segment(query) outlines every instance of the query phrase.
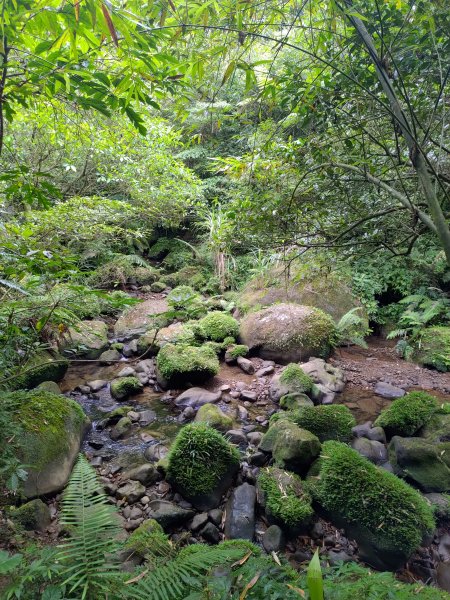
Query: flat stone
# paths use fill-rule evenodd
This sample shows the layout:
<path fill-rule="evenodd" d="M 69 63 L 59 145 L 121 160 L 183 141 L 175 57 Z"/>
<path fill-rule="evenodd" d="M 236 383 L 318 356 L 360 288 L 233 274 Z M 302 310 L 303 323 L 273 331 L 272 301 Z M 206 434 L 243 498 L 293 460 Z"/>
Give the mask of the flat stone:
<path fill-rule="evenodd" d="M 241 430 L 230 430 L 226 432 L 225 436 L 231 443 L 236 445 L 239 446 L 246 446 L 247 444 L 247 437 L 245 433 Z"/>
<path fill-rule="evenodd" d="M 143 497 L 145 493 L 145 488 L 140 482 L 136 481 L 131 481 L 118 488 L 116 494 L 118 498 L 126 500 L 129 504 L 133 504 Z"/>
<path fill-rule="evenodd" d="M 241 393 L 241 397 L 245 400 L 251 401 L 252 402 L 256 401 L 257 397 L 257 393 L 251 390 L 243 390 Z"/>
<path fill-rule="evenodd" d="M 243 484 L 235 488 L 227 504 L 225 525 L 224 530 L 227 539 L 246 539 L 252 541 L 254 536 L 255 526 L 255 517 L 256 487 L 247 483 Z"/>
<path fill-rule="evenodd" d="M 390 384 L 386 382 L 378 382 L 376 385 L 374 390 L 376 394 L 384 398 L 389 399 L 393 399 L 403 397 L 406 393 L 404 389 L 398 387 Z"/>
<path fill-rule="evenodd" d="M 99 391 L 107 386 L 108 382 L 105 380 L 100 380 L 102 379 L 98 380 L 94 380 L 87 383 L 89 387 L 90 391 L 95 392 Z"/>
<path fill-rule="evenodd" d="M 190 406 L 195 409 L 197 409 L 205 404 L 217 402 L 221 396 L 221 392 L 211 392 L 199 387 L 192 387 L 181 394 L 176 398 L 175 403 L 176 406 L 185 407 Z"/>
<path fill-rule="evenodd" d="M 208 521 L 208 514 L 206 513 L 200 513 L 195 515 L 192 521 L 189 526 L 190 530 L 195 532 L 199 530 L 205 526 Z"/>
<path fill-rule="evenodd" d="M 255 368 L 253 364 L 249 359 L 239 356 L 237 359 L 237 363 L 241 370 L 245 372 L 246 373 L 251 375 L 255 373 Z"/>
<path fill-rule="evenodd" d="M 138 481 L 146 486 L 150 485 L 161 479 L 161 475 L 156 469 L 154 465 L 150 463 L 146 463 L 148 464 L 143 464 L 130 470 L 125 472 L 122 477 L 125 479 L 135 480 Z"/>
<path fill-rule="evenodd" d="M 99 356 L 99 361 L 101 365 L 110 365 L 120 360 L 121 358 L 121 354 L 115 349 L 110 349 L 101 353 L 100 358 Z"/>
<path fill-rule="evenodd" d="M 256 373 L 255 372 L 256 377 L 260 378 L 263 377 L 270 375 L 274 372 L 274 366 L 270 365 L 268 366 L 260 368 Z"/>
<path fill-rule="evenodd" d="M 128 366 L 126 367 L 125 367 L 115 376 L 118 377 L 123 377 L 134 376 L 136 373 L 134 369 L 132 367 Z"/>
<path fill-rule="evenodd" d="M 139 421 L 140 416 L 138 411 L 129 411 L 127 414 L 127 416 L 131 421 L 135 422 Z"/>
<path fill-rule="evenodd" d="M 147 426 L 148 425 L 155 421 L 157 418 L 156 412 L 150 409 L 146 409 L 146 410 L 140 412 L 139 415 L 139 424 L 143 427 Z"/>
<path fill-rule="evenodd" d="M 175 504 L 174 503 L 162 500 L 154 500 L 148 504 L 150 517 L 155 519 L 164 529 L 181 525 L 192 518 L 195 514 L 193 510 L 184 509 Z"/>
<path fill-rule="evenodd" d="M 353 558 L 343 550 L 335 550 L 331 549 L 328 553 L 328 559 L 330 563 L 332 566 L 336 565 L 340 563 L 344 563 L 353 561 Z"/>
<path fill-rule="evenodd" d="M 200 535 L 208 542 L 212 544 L 216 544 L 221 541 L 221 536 L 220 532 L 216 526 L 212 522 L 208 522 L 205 526 L 200 532 Z"/>

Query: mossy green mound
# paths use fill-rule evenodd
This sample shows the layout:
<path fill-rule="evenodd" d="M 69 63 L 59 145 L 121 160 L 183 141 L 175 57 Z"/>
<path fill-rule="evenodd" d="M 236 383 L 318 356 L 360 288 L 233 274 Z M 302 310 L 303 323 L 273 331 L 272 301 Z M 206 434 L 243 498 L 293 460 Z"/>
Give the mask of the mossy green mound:
<path fill-rule="evenodd" d="M 328 440 L 334 440 L 346 442 L 352 440 L 352 428 L 356 425 L 356 421 L 349 409 L 344 405 L 321 405 L 311 407 L 305 406 L 296 411 L 276 413 L 271 419 L 271 423 L 284 419 L 289 420 L 295 423 L 300 427 L 309 431 L 318 437 L 321 442 Z"/>
<path fill-rule="evenodd" d="M 167 299 L 169 306 L 174 310 L 180 313 L 185 313 L 193 318 L 198 318 L 206 313 L 206 310 L 203 304 L 201 295 L 190 286 L 186 285 L 180 285 L 169 292 Z"/>
<path fill-rule="evenodd" d="M 6 512 L 7 516 L 22 527 L 27 530 L 43 531 L 50 525 L 51 521 L 50 511 L 47 505 L 40 499 L 36 498 L 18 507 L 11 507 Z"/>
<path fill-rule="evenodd" d="M 293 362 L 307 361 L 312 355 L 325 358 L 329 355 L 337 340 L 335 325 L 331 316 L 320 310 L 312 307 L 293 304 L 277 304 L 275 305 L 247 315 L 241 322 L 240 335 L 242 342 L 248 346 L 251 350 L 258 351 L 261 357 L 285 364 Z"/>
<path fill-rule="evenodd" d="M 215 404 L 207 403 L 200 407 L 195 417 L 195 422 L 199 422 L 204 423 L 215 429 L 224 432 L 233 428 L 233 421 L 231 417 L 227 415 Z"/>
<path fill-rule="evenodd" d="M 110 387 L 110 392 L 112 397 L 120 401 L 125 399 L 134 394 L 139 393 L 142 389 L 142 385 L 138 378 L 133 376 L 123 377 L 113 380 Z"/>
<path fill-rule="evenodd" d="M 238 345 L 232 345 L 231 347 L 227 348 L 226 355 L 227 358 L 233 361 L 237 360 L 238 357 L 244 357 L 248 355 L 249 351 L 249 350 L 248 346 L 240 344 L 236 344 Z"/>
<path fill-rule="evenodd" d="M 374 424 L 384 429 L 388 438 L 396 435 L 405 437 L 414 435 L 419 429 L 428 423 L 433 415 L 438 409 L 439 406 L 438 401 L 435 397 L 423 392 L 410 392 L 401 398 L 394 400 L 390 406 L 383 410 L 376 420 Z"/>
<path fill-rule="evenodd" d="M 42 390 L 37 389 L 29 392 L 19 391 L 0 395 L 0 401 L 3 411 L 9 414 L 12 421 L 21 433 L 11 440 L 17 457 L 28 473 L 28 477 L 21 485 L 23 495 L 29 498 L 58 491 L 66 484 L 80 447 L 82 437 L 88 422 L 87 418 L 79 405 L 71 399 Z"/>
<path fill-rule="evenodd" d="M 125 549 L 132 551 L 132 553 L 146 559 L 153 567 L 157 566 L 159 562 L 170 557 L 175 552 L 169 538 L 164 532 L 160 524 L 155 519 L 146 519 L 136 530 L 132 532 L 125 544 Z"/>
<path fill-rule="evenodd" d="M 413 359 L 421 365 L 439 370 L 445 372 L 450 370 L 450 327 L 438 326 L 426 328 L 420 336 L 420 342 L 414 350 Z"/>
<path fill-rule="evenodd" d="M 312 499 L 310 495 L 304 488 L 302 481 L 298 476 L 275 467 L 270 467 L 261 470 L 257 478 L 258 496 L 265 509 L 268 518 L 291 532 L 296 532 L 310 522 L 314 512 L 311 505 Z"/>
<path fill-rule="evenodd" d="M 217 374 L 219 370 L 219 362 L 216 354 L 213 349 L 206 346 L 197 347 L 185 345 L 166 344 L 159 352 L 157 356 L 157 365 L 158 373 L 167 384 L 171 385 L 191 383 L 200 383 Z"/>
<path fill-rule="evenodd" d="M 291 363 L 283 370 L 280 376 L 280 383 L 289 388 L 289 392 L 307 393 L 310 392 L 314 384 L 312 378 L 304 372 L 302 368 L 297 363 Z"/>
<path fill-rule="evenodd" d="M 231 484 L 233 478 L 239 467 L 239 452 L 216 430 L 206 425 L 200 423 L 185 426 L 179 433 L 171 449 L 168 457 L 167 478 L 174 487 L 188 500 L 195 506 L 201 510 L 212 508 L 219 504 L 222 494 Z"/>
<path fill-rule="evenodd" d="M 15 389 L 31 389 L 46 381 L 58 382 L 62 380 L 68 368 L 69 363 L 68 360 L 59 355 L 54 355 L 46 351 L 41 351 L 30 358 L 27 363 L 23 366 L 22 374 L 12 381 L 12 387 Z"/>
<path fill-rule="evenodd" d="M 214 311 L 209 313 L 200 320 L 200 324 L 204 331 L 207 339 L 218 342 L 222 342 L 225 338 L 230 337 L 236 338 L 239 333 L 239 322 L 230 315 L 226 313 L 218 311 Z"/>
<path fill-rule="evenodd" d="M 362 558 L 377 568 L 395 568 L 405 561 L 421 544 L 424 537 L 434 530 L 435 524 L 432 510 L 423 497 L 414 489 L 394 475 L 378 468 L 346 445 L 332 440 L 324 443 L 320 459 L 311 471 L 309 479 L 311 492 L 314 498 L 327 512 L 331 519 L 348 530 L 350 536 L 354 536 L 359 546 Z"/>

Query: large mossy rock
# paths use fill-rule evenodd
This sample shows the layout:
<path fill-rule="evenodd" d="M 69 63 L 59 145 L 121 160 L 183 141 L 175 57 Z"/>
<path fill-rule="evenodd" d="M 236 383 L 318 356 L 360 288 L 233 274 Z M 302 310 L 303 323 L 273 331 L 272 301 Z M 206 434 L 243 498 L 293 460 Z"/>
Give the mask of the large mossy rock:
<path fill-rule="evenodd" d="M 450 492 L 450 442 L 444 442 L 436 444 L 421 438 L 405 438 L 394 436 L 389 446 L 389 459 L 396 473 L 413 481 L 426 492 Z"/>
<path fill-rule="evenodd" d="M 413 360 L 426 367 L 433 368 L 445 372 L 450 370 L 450 327 L 438 326 L 426 328 L 420 336 L 420 344 L 417 345 L 413 355 Z"/>
<path fill-rule="evenodd" d="M 218 506 L 223 493 L 231 486 L 233 479 L 239 468 L 239 452 L 216 430 L 206 425 L 200 423 L 185 426 L 179 433 L 170 451 L 168 458 L 167 479 L 176 490 L 199 510 L 209 510 Z"/>
<path fill-rule="evenodd" d="M 166 300 L 162 298 L 157 300 L 150 299 L 138 304 L 122 313 L 114 325 L 114 333 L 116 337 L 125 337 L 128 339 L 134 338 L 144 334 L 151 326 L 152 322 L 152 316 L 166 312 L 169 308 Z"/>
<path fill-rule="evenodd" d="M 14 389 L 31 389 L 39 385 L 44 382 L 49 381 L 58 382 L 62 380 L 67 370 L 69 364 L 67 360 L 61 356 L 53 354 L 47 351 L 41 351 L 33 356 L 23 367 L 21 375 L 14 379 L 13 384 Z"/>
<path fill-rule="evenodd" d="M 240 334 L 242 342 L 254 351 L 258 351 L 260 356 L 265 359 L 274 360 L 283 364 L 308 360 L 312 356 L 316 356 L 326 358 L 330 353 L 335 342 L 336 331 L 333 319 L 323 311 L 312 307 L 293 304 L 278 304 L 249 314 L 241 321 Z"/>
<path fill-rule="evenodd" d="M 215 404 L 207 403 L 200 407 L 195 417 L 194 421 L 204 423 L 220 431 L 225 432 L 233 428 L 233 419 L 227 415 Z"/>
<path fill-rule="evenodd" d="M 421 495 L 406 483 L 391 473 L 377 467 L 344 444 L 333 441 L 324 443 L 321 456 L 310 472 L 308 479 L 313 497 L 324 509 L 328 518 L 339 527 L 345 527 L 348 537 L 353 537 L 358 543 L 360 558 L 372 566 L 381 570 L 394 570 L 401 566 L 433 531 L 435 527 L 432 509 Z"/>
<path fill-rule="evenodd" d="M 260 471 L 257 480 L 257 494 L 258 502 L 264 509 L 269 521 L 281 526 L 291 535 L 298 535 L 299 531 L 309 524 L 314 513 L 311 505 L 312 499 L 310 495 L 306 490 L 304 484 L 298 476 L 276 467 L 268 467 Z"/>
<path fill-rule="evenodd" d="M 305 406 L 297 410 L 285 412 L 277 413 L 271 418 L 271 426 L 269 432 L 272 428 L 272 424 L 287 420 L 291 421 L 300 427 L 309 431 L 318 437 L 321 442 L 329 440 L 335 440 L 345 442 L 349 442 L 352 438 L 352 429 L 356 424 L 355 419 L 346 405 L 320 405 L 311 407 Z"/>
<path fill-rule="evenodd" d="M 76 327 L 71 327 L 60 346 L 62 351 L 65 355 L 83 357 L 90 360 L 95 360 L 108 348 L 109 344 L 107 339 L 108 327 L 104 321 L 96 320 L 90 321 L 82 321 L 78 323 Z"/>
<path fill-rule="evenodd" d="M 21 491 L 27 499 L 59 491 L 66 485 L 81 445 L 82 438 L 89 422 L 81 407 L 74 400 L 39 389 L 28 392 L 18 391 L 3 395 L 1 399 L 2 405 L 11 415 L 21 434 L 12 441 L 16 449 L 16 455 L 27 471 L 28 477 L 21 485 Z"/>
<path fill-rule="evenodd" d="M 422 427 L 427 424 L 438 409 L 438 402 L 437 398 L 423 392 L 417 391 L 408 393 L 404 396 L 393 401 L 391 405 L 384 409 L 374 423 L 375 426 L 383 428 L 388 438 L 395 436 L 412 436 Z"/>
<path fill-rule="evenodd" d="M 305 473 L 320 453 L 321 447 L 320 441 L 314 434 L 291 423 L 289 427 L 283 428 L 277 431 L 273 445 L 272 453 L 274 461 L 276 465 L 299 474 Z"/>
<path fill-rule="evenodd" d="M 291 363 L 272 378 L 269 390 L 270 397 L 273 401 L 277 402 L 284 396 L 288 394 L 308 394 L 312 391 L 313 385 L 313 381 L 311 377 L 304 372 L 300 366 L 295 363 Z"/>
<path fill-rule="evenodd" d="M 205 345 L 200 347 L 188 346 L 184 345 L 166 344 L 159 352 L 156 359 L 158 381 L 164 387 L 171 385 L 183 385 L 201 383 L 205 381 L 218 373 L 219 369 L 219 361 L 216 354 L 213 349 Z"/>
<path fill-rule="evenodd" d="M 294 266 L 291 270 L 291 278 L 285 278 L 283 266 L 272 269 L 262 276 L 255 277 L 247 283 L 238 300 L 238 307 L 244 313 L 252 309 L 272 305 L 278 303 L 291 303 L 319 308 L 329 314 L 337 321 L 352 308 L 361 307 L 361 303 L 351 291 L 349 283 L 336 274 L 317 273 L 302 266 Z"/>

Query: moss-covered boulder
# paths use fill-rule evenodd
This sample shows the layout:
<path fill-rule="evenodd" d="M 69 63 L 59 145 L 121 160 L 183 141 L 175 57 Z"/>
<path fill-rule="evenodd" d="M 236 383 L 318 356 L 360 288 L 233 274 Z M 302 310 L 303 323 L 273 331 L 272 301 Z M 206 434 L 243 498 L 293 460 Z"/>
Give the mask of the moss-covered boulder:
<path fill-rule="evenodd" d="M 203 329 L 206 339 L 218 342 L 222 342 L 225 338 L 230 337 L 236 338 L 239 333 L 239 322 L 227 313 L 218 311 L 212 311 L 200 320 L 200 325 Z"/>
<path fill-rule="evenodd" d="M 326 512 L 328 517 L 339 527 L 345 527 L 348 535 L 356 540 L 358 544 L 360 557 L 366 562 L 378 569 L 396 569 L 407 560 L 410 556 L 433 531 L 435 526 L 432 509 L 419 493 L 396 476 L 375 466 L 352 449 L 341 443 L 329 440 L 323 446 L 321 457 L 313 467 L 308 478 L 309 488 L 314 498 Z"/>
<path fill-rule="evenodd" d="M 59 491 L 67 482 L 78 453 L 84 432 L 89 422 L 81 407 L 73 400 L 63 396 L 36 389 L 29 392 L 19 391 L 1 395 L 0 401 L 4 409 L 8 412 L 20 432 L 12 441 L 18 459 L 25 467 L 29 477 L 21 484 L 21 491 L 25 497 L 30 498 Z"/>
<path fill-rule="evenodd" d="M 281 372 L 273 377 L 270 385 L 269 392 L 270 398 L 277 403 L 281 398 L 283 396 L 294 393 L 299 393 L 306 394 L 311 393 L 314 383 L 311 377 L 305 373 L 299 365 L 295 363 L 291 363 L 284 368 Z"/>
<path fill-rule="evenodd" d="M 312 433 L 293 424 L 292 427 L 280 431 L 277 436 L 274 443 L 272 452 L 274 463 L 278 466 L 282 467 L 299 474 L 305 473 L 314 461 L 320 455 L 321 445 L 319 439 Z"/>
<path fill-rule="evenodd" d="M 213 428 L 224 432 L 233 428 L 233 419 L 227 415 L 215 404 L 207 403 L 200 407 L 193 421 L 205 423 Z"/>
<path fill-rule="evenodd" d="M 315 405 L 312 400 L 305 394 L 301 393 L 291 393 L 284 395 L 280 398 L 279 403 L 280 407 L 288 411 L 295 411 L 307 406 L 311 407 Z"/>
<path fill-rule="evenodd" d="M 356 424 L 355 419 L 346 405 L 319 405 L 321 406 L 303 407 L 296 411 L 276 413 L 271 419 L 271 423 L 281 420 L 289 420 L 317 436 L 321 442 L 328 440 L 335 440 L 345 442 L 349 442 L 352 438 L 352 429 Z"/>
<path fill-rule="evenodd" d="M 426 367 L 433 368 L 445 372 L 450 370 L 450 327 L 438 326 L 426 328 L 421 335 L 413 354 L 413 360 Z"/>
<path fill-rule="evenodd" d="M 237 359 L 240 357 L 246 357 L 249 352 L 248 346 L 241 344 L 233 344 L 226 349 L 225 358 L 225 362 L 228 364 L 232 364 L 236 363 Z"/>
<path fill-rule="evenodd" d="M 117 400 L 120 401 L 124 400 L 130 396 L 139 393 L 143 388 L 142 384 L 137 377 L 131 376 L 127 377 L 121 377 L 112 381 L 111 383 L 110 390 L 111 396 Z"/>
<path fill-rule="evenodd" d="M 263 436 L 259 444 L 259 450 L 268 453 L 272 453 L 275 442 L 282 431 L 292 429 L 293 422 L 288 419 L 279 419 L 277 420 L 271 420 L 269 428 Z"/>
<path fill-rule="evenodd" d="M 157 300 L 151 298 L 124 311 L 119 317 L 114 326 L 114 332 L 115 336 L 120 338 L 125 337 L 128 339 L 142 335 L 151 327 L 153 320 L 153 316 L 166 312 L 169 308 L 166 299 L 160 298 Z"/>
<path fill-rule="evenodd" d="M 156 360 L 158 380 L 163 386 L 172 385 L 183 385 L 201 383 L 218 373 L 219 369 L 219 362 L 216 354 L 213 349 L 206 346 L 198 347 L 183 345 L 166 344 L 159 352 Z"/>
<path fill-rule="evenodd" d="M 396 474 L 408 478 L 426 492 L 450 492 L 450 442 L 445 442 L 434 444 L 427 440 L 420 438 L 405 438 L 394 435 L 389 446 L 389 459 Z"/>
<path fill-rule="evenodd" d="M 62 380 L 67 370 L 69 363 L 66 359 L 59 355 L 51 353 L 47 351 L 41 351 L 29 359 L 22 369 L 22 373 L 11 382 L 14 389 L 31 389 L 46 381 L 58 382 Z"/>
<path fill-rule="evenodd" d="M 47 505 L 41 499 L 36 498 L 18 507 L 10 507 L 6 512 L 7 515 L 11 520 L 27 530 L 38 531 L 44 531 L 50 525 L 51 521 L 50 511 Z"/>
<path fill-rule="evenodd" d="M 388 438 L 395 436 L 412 436 L 422 427 L 428 423 L 433 415 L 438 409 L 438 401 L 435 397 L 423 392 L 410 392 L 404 396 L 393 401 L 391 405 L 384 409 L 376 420 L 374 425 L 383 428 Z"/>
<path fill-rule="evenodd" d="M 56 394 L 60 394 L 62 393 L 60 388 L 58 384 L 54 381 L 45 381 L 41 383 L 36 387 L 39 389 L 50 392 Z"/>
<path fill-rule="evenodd" d="M 217 506 L 220 502 L 222 495 L 230 486 L 239 468 L 239 452 L 216 430 L 206 425 L 199 423 L 185 426 L 179 433 L 170 451 L 168 458 L 167 479 L 176 490 L 199 510 L 208 510 Z"/>
<path fill-rule="evenodd" d="M 242 342 L 252 350 L 257 351 L 261 357 L 285 364 L 292 362 L 306 361 L 312 356 L 317 356 L 325 358 L 329 355 L 336 341 L 336 332 L 335 325 L 331 317 L 319 309 L 293 304 L 278 304 L 249 314 L 241 321 L 240 334 Z"/>
<path fill-rule="evenodd" d="M 154 567 L 158 565 L 159 560 L 166 559 L 173 554 L 173 547 L 168 537 L 165 533 L 161 525 L 154 519 L 147 519 L 135 530 L 131 534 L 127 540 L 124 547 L 132 553 L 142 559 L 146 559 Z"/>
<path fill-rule="evenodd" d="M 298 476 L 276 467 L 268 467 L 260 471 L 257 480 L 257 496 L 258 502 L 264 509 L 269 520 L 285 529 L 291 535 L 296 535 L 309 524 L 314 513 L 312 506 L 312 498 L 305 488 L 304 484 Z"/>
<path fill-rule="evenodd" d="M 109 346 L 107 337 L 108 327 L 104 321 L 96 320 L 90 321 L 81 321 L 75 326 L 70 328 L 64 338 L 60 345 L 61 350 L 64 355 L 82 357 L 91 360 L 97 359 Z"/>

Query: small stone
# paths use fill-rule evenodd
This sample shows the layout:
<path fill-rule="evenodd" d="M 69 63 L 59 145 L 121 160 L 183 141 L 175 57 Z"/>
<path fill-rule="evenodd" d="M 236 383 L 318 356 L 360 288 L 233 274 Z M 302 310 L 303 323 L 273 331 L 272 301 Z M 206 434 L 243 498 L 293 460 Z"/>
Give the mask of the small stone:
<path fill-rule="evenodd" d="M 123 474 L 123 479 L 128 479 L 138 481 L 146 486 L 150 485 L 161 479 L 161 475 L 156 469 L 154 465 L 150 463 L 146 463 L 136 467 L 128 471 Z"/>
<path fill-rule="evenodd" d="M 90 385 L 79 385 L 81 386 L 77 386 L 76 390 L 78 390 L 83 394 L 89 394 L 91 390 L 92 389 L 88 386 Z"/>
<path fill-rule="evenodd" d="M 194 408 L 190 406 L 188 406 L 183 410 L 182 415 L 185 420 L 193 419 L 191 418 L 195 417 L 196 412 Z"/>
<path fill-rule="evenodd" d="M 157 462 L 162 459 L 166 457 L 168 453 L 168 448 L 160 444 L 155 444 L 148 447 L 144 452 L 144 457 L 148 460 L 153 462 Z"/>
<path fill-rule="evenodd" d="M 393 399 L 403 397 L 406 393 L 404 389 L 400 388 L 401 387 L 394 386 L 386 382 L 378 382 L 375 387 L 375 394 L 387 399 Z"/>
<path fill-rule="evenodd" d="M 140 414 L 136 411 L 130 411 L 127 413 L 127 417 L 133 422 L 136 422 L 140 420 Z"/>
<path fill-rule="evenodd" d="M 226 432 L 225 436 L 231 443 L 236 445 L 239 446 L 246 446 L 247 444 L 247 438 L 245 434 L 242 430 L 230 430 Z"/>
<path fill-rule="evenodd" d="M 204 528 L 200 531 L 200 535 L 208 542 L 213 544 L 217 544 L 221 540 L 221 536 L 220 532 L 216 526 L 212 522 L 208 522 Z"/>
<path fill-rule="evenodd" d="M 132 428 L 132 424 L 131 420 L 127 417 L 122 417 L 112 429 L 110 432 L 110 436 L 112 440 L 117 441 L 115 440 L 123 439 L 130 432 Z"/>
<path fill-rule="evenodd" d="M 356 425 L 356 426 L 352 428 L 353 437 L 357 438 L 361 438 L 362 437 L 367 438 L 370 431 L 372 427 L 372 421 L 365 422 L 367 423 Z"/>
<path fill-rule="evenodd" d="M 156 412 L 150 409 L 147 409 L 139 413 L 139 422 L 142 427 L 146 427 L 147 426 L 156 420 L 157 417 Z"/>
<path fill-rule="evenodd" d="M 99 456 L 94 456 L 90 461 L 91 466 L 94 467 L 99 467 L 102 465 L 103 459 Z"/>
<path fill-rule="evenodd" d="M 243 390 L 241 393 L 241 397 L 245 400 L 247 400 L 251 402 L 253 402 L 257 400 L 257 393 L 251 390 Z"/>
<path fill-rule="evenodd" d="M 239 420 L 244 421 L 248 419 L 248 415 L 249 415 L 248 411 L 244 406 L 240 405 L 238 405 L 237 408 L 238 416 Z"/>
<path fill-rule="evenodd" d="M 240 355 L 237 359 L 237 363 L 241 370 L 250 375 L 254 374 L 255 370 L 255 368 L 252 362 L 248 359 L 241 356 Z"/>
<path fill-rule="evenodd" d="M 106 387 L 108 382 L 105 380 L 95 380 L 88 382 L 88 384 L 87 384 L 92 392 L 97 392 Z"/>
<path fill-rule="evenodd" d="M 124 377 L 133 376 L 135 375 L 135 371 L 132 367 L 128 366 L 126 367 L 124 367 L 117 375 L 117 377 Z"/>
<path fill-rule="evenodd" d="M 254 374 L 259 378 L 267 376 L 273 373 L 274 371 L 274 367 L 270 365 L 269 366 L 261 368 Z"/>
<path fill-rule="evenodd" d="M 284 534 L 280 527 L 276 525 L 271 525 L 265 532 L 262 541 L 264 549 L 269 553 L 274 552 L 279 552 L 284 550 L 285 543 L 285 539 Z"/>
<path fill-rule="evenodd" d="M 228 384 L 227 384 L 220 386 L 220 390 L 223 392 L 230 392 L 231 388 Z"/>
<path fill-rule="evenodd" d="M 386 436 L 384 430 L 380 427 L 374 427 L 369 430 L 369 431 L 366 437 L 370 440 L 376 441 L 381 443 L 384 444 L 386 443 Z"/>
<path fill-rule="evenodd" d="M 209 519 L 215 524 L 215 525 L 219 527 L 221 525 L 223 516 L 223 511 L 220 509 L 213 509 L 208 512 Z"/>
<path fill-rule="evenodd" d="M 100 358 L 99 356 L 99 361 L 101 365 L 110 365 L 117 361 L 121 360 L 121 354 L 115 349 L 110 349 L 101 353 Z"/>
<path fill-rule="evenodd" d="M 131 510 L 129 518 L 132 519 L 137 519 L 141 517 L 142 517 L 142 510 L 137 507 L 133 507 Z"/>
<path fill-rule="evenodd" d="M 88 440 L 88 444 L 93 448 L 97 450 L 98 450 L 104 446 L 104 442 L 101 438 L 97 436 L 98 437 L 92 437 L 92 438 Z"/>
<path fill-rule="evenodd" d="M 449 592 L 450 592 L 450 561 L 445 562 L 438 563 L 437 570 L 437 580 L 439 587 Z"/>
<path fill-rule="evenodd" d="M 268 456 L 265 452 L 257 451 L 249 457 L 249 464 L 253 465 L 254 466 L 260 467 L 264 466 L 267 462 L 268 460 Z"/>
<path fill-rule="evenodd" d="M 146 385 L 150 382 L 149 381 L 148 375 L 147 375 L 144 373 L 136 373 L 136 376 L 139 381 L 142 385 Z"/>
<path fill-rule="evenodd" d="M 229 395 L 231 396 L 231 398 L 237 399 L 241 397 L 241 393 L 238 391 L 231 391 Z"/>
<path fill-rule="evenodd" d="M 370 440 L 366 438 L 356 438 L 352 443 L 352 448 L 358 452 L 362 456 L 366 458 L 375 464 L 379 464 L 383 463 L 387 461 L 388 455 L 386 447 L 381 442 Z"/>
<path fill-rule="evenodd" d="M 162 500 L 154 500 L 149 503 L 151 517 L 155 519 L 163 528 L 179 526 L 189 520 L 194 516 L 194 511 L 181 508 L 174 503 Z"/>
<path fill-rule="evenodd" d="M 319 539 L 323 537 L 324 533 L 323 524 L 319 521 L 317 521 L 313 526 L 311 530 L 311 537 L 314 539 Z"/>
<path fill-rule="evenodd" d="M 190 529 L 195 532 L 199 530 L 205 526 L 208 521 L 208 514 L 206 513 L 200 513 L 195 515 L 192 521 L 189 526 Z"/>
<path fill-rule="evenodd" d="M 339 563 L 344 563 L 349 562 L 353 560 L 353 558 L 343 550 L 332 550 L 334 549 L 328 551 L 328 559 L 331 565 L 333 566 Z"/>
<path fill-rule="evenodd" d="M 145 493 L 145 488 L 140 482 L 136 481 L 131 481 L 118 488 L 116 495 L 120 500 L 125 499 L 129 504 L 133 504 L 143 497 Z"/>
<path fill-rule="evenodd" d="M 254 536 L 255 520 L 256 487 L 247 483 L 246 482 L 234 489 L 226 507 L 225 535 L 227 539 L 246 539 L 252 541 Z"/>
<path fill-rule="evenodd" d="M 263 436 L 263 433 L 258 431 L 253 431 L 248 433 L 247 434 L 247 438 L 248 442 L 254 446 L 258 446 Z"/>

